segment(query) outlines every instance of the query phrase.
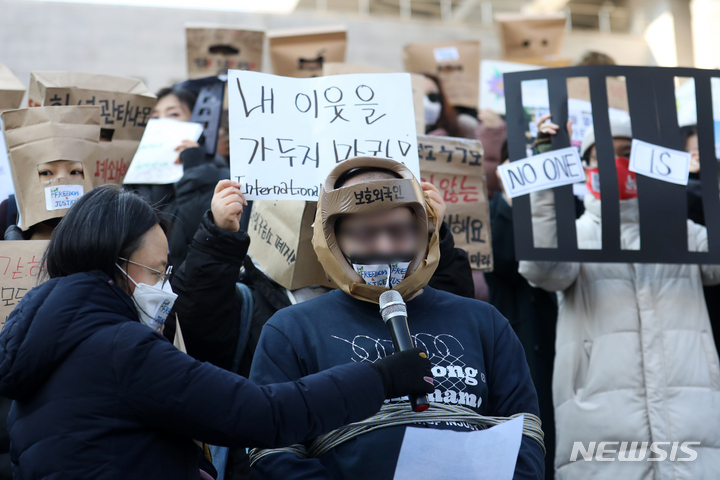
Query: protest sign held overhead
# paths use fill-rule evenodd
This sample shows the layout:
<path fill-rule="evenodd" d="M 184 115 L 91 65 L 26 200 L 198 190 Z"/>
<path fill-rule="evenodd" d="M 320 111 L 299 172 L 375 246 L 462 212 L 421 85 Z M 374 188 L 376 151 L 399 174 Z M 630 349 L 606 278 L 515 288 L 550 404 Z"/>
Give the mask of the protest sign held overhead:
<path fill-rule="evenodd" d="M 233 179 L 243 184 L 243 192 L 248 200 L 317 200 L 321 183 L 336 164 L 355 156 L 375 156 L 389 158 L 404 163 L 419 178 L 417 143 L 411 81 L 409 74 L 369 74 L 341 75 L 308 79 L 295 79 L 251 72 L 231 71 L 229 76 L 231 173 Z"/>
<path fill-rule="evenodd" d="M 422 135 L 417 137 L 422 181 L 431 183 L 439 189 L 447 208 L 444 219 L 453 235 L 455 246 L 466 251 L 472 268 L 478 270 L 492 270 L 493 263 L 488 200 L 483 163 L 483 148 L 480 141 L 447 137 Z"/>

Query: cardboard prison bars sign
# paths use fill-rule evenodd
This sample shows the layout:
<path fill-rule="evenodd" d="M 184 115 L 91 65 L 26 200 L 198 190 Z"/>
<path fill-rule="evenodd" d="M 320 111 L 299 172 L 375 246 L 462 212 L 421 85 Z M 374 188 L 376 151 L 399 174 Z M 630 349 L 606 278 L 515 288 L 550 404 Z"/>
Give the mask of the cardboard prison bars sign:
<path fill-rule="evenodd" d="M 248 253 L 259 262 L 267 276 L 289 290 L 315 285 L 334 286 L 328 279 L 312 246 L 313 224 L 317 203 L 301 201 L 254 201 L 248 228 L 248 234 L 251 240 Z"/>
<path fill-rule="evenodd" d="M 42 257 L 49 243 L 45 240 L 30 240 L 26 241 L 6 241 L 0 242 L 0 330 L 4 327 L 10 314 L 27 292 L 36 286 L 40 277 Z"/>
<path fill-rule="evenodd" d="M 32 72 L 29 90 L 29 106 L 94 105 L 102 108 L 100 117 L 102 130 L 99 154 L 91 173 L 93 187 L 108 183 L 121 184 L 137 149 L 156 101 L 155 96 L 149 92 L 142 81 L 131 78 L 83 73 L 65 72 Z"/>
<path fill-rule="evenodd" d="M 439 189 L 447 208 L 444 219 L 451 231 L 456 247 L 466 250 L 472 269 L 489 271 L 493 269 L 492 244 L 489 215 L 489 207 L 483 162 L 483 148 L 480 141 L 447 137 L 418 135 L 418 151 L 422 181 L 430 182 Z"/>
<path fill-rule="evenodd" d="M 720 264 L 720 196 L 718 184 L 718 162 L 714 152 L 713 114 L 711 80 L 719 74 L 715 71 L 684 68 L 594 66 L 510 73 L 505 75 L 505 86 L 509 155 L 511 161 L 522 160 L 526 154 L 524 150 L 526 125 L 523 108 L 521 86 L 523 81 L 543 79 L 547 80 L 550 111 L 556 124 L 565 125 L 568 117 L 567 79 L 573 77 L 588 77 L 602 195 L 602 250 L 578 250 L 573 190 L 571 185 L 554 188 L 555 206 L 557 217 L 557 248 L 534 248 L 530 199 L 528 195 L 513 199 L 516 257 L 521 260 L 594 262 Z M 641 244 L 641 250 L 626 250 L 621 248 L 620 233 L 620 209 L 615 157 L 610 129 L 607 77 L 625 77 L 633 138 L 669 149 L 685 150 L 679 129 L 674 89 L 675 77 L 694 77 L 696 88 L 699 151 L 701 167 L 702 198 L 708 235 L 709 252 L 688 252 L 687 206 L 686 187 L 638 174 L 637 179 Z M 552 139 L 553 150 L 569 147 L 570 141 L 566 130 L 562 127 Z"/>
<path fill-rule="evenodd" d="M 405 45 L 403 53 L 404 68 L 409 72 L 434 74 L 440 78 L 452 105 L 470 108 L 477 108 L 479 103 L 480 59 L 480 42 L 476 40 L 468 40 L 464 41 L 455 41 L 415 44 Z"/>
<path fill-rule="evenodd" d="M 218 27 L 186 26 L 188 78 L 195 79 L 226 74 L 229 69 L 257 71 L 262 71 L 263 48 L 265 35 L 263 31 L 258 31 Z"/>

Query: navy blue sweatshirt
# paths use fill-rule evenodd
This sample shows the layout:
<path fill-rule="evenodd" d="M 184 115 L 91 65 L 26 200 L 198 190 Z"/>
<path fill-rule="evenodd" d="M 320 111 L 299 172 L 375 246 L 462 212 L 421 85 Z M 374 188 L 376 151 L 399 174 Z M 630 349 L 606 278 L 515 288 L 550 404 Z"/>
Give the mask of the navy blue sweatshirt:
<path fill-rule="evenodd" d="M 465 406 L 485 416 L 508 416 L 518 413 L 539 414 L 538 402 L 522 346 L 508 322 L 495 308 L 485 303 L 426 287 L 423 293 L 408 303 L 408 324 L 417 345 L 427 352 L 432 363 L 436 390 L 429 398 L 431 402 Z M 373 362 L 394 352 L 390 334 L 383 322 L 377 305 L 355 299 L 337 289 L 310 301 L 278 311 L 264 327 L 254 359 L 250 379 L 262 385 L 292 380 L 348 362 Z M 320 458 L 300 459 L 293 453 L 274 453 L 260 460 L 254 468 L 255 479 L 392 479 L 405 430 L 404 425 L 380 429 L 357 437 L 333 449 Z M 544 479 L 544 461 L 541 445 L 534 440 L 523 437 L 514 479 Z M 429 428 L 471 429 L 470 425 L 454 424 L 420 425 Z"/>

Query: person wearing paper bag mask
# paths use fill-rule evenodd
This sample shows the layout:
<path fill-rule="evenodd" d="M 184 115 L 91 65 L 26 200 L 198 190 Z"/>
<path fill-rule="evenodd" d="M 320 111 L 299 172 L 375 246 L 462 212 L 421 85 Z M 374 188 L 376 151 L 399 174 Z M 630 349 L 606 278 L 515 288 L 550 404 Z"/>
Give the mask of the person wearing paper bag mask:
<path fill-rule="evenodd" d="M 319 371 L 350 361 L 361 363 L 374 362 L 393 351 L 390 334 L 381 317 L 377 299 L 391 286 L 407 301 L 409 330 L 434 362 L 435 387 L 428 412 L 415 416 L 410 425 L 427 421 L 426 413 L 444 414 L 437 424 L 423 424 L 428 428 L 470 431 L 474 420 L 482 421 L 481 415 L 507 416 L 523 412 L 529 422 L 537 421 L 537 399 L 522 347 L 507 321 L 492 307 L 477 300 L 459 297 L 427 286 L 438 261 L 438 214 L 411 173 L 402 163 L 375 157 L 353 158 L 336 166 L 322 186 L 314 227 L 313 245 L 326 274 L 340 288 L 309 301 L 283 309 L 265 325 L 254 358 L 250 378 L 265 385 L 300 376 L 302 371 Z M 312 478 L 317 479 L 354 478 L 393 479 L 406 425 L 390 420 L 371 432 L 353 431 L 351 435 L 340 437 L 337 431 L 325 440 L 333 447 L 325 453 L 312 456 L 318 441 L 279 450 L 256 450 L 251 453 L 254 479 Z M 543 448 L 539 439 L 523 436 L 514 479 L 544 479 Z M 395 399 L 382 410 L 392 418 L 401 413 L 411 413 L 407 399 Z M 365 190 L 386 192 L 384 202 L 365 202 Z M 467 413 L 468 424 L 454 420 Z"/>
<path fill-rule="evenodd" d="M 310 267 L 306 258 L 302 272 L 298 273 L 299 266 L 296 261 L 285 267 L 270 264 L 268 258 L 262 254 L 253 259 L 247 253 L 251 238 L 241 227 L 240 217 L 248 208 L 239 183 L 224 179 L 216 187 L 210 211 L 205 215 L 190 245 L 186 259 L 175 271 L 172 281 L 173 288 L 180 295 L 175 305 L 176 310 L 183 312 L 179 318 L 189 355 L 248 377 L 261 330 L 270 317 L 278 311 L 296 303 L 304 302 L 329 291 L 329 283 L 318 262 L 317 268 Z M 440 262 L 429 284 L 434 287 L 470 297 L 473 293 L 471 272 L 466 252 L 454 247 L 453 235 L 444 223 L 440 230 Z M 231 449 L 227 457 L 226 478 L 251 478 L 247 456 L 243 450 Z M 440 213 L 444 212 L 445 206 L 439 191 L 430 183 L 421 183 L 430 201 Z M 302 220 L 294 234 L 302 243 L 306 237 L 301 237 L 307 229 L 312 230 L 312 219 L 307 223 L 302 211 L 311 205 L 315 211 L 313 202 L 290 202 L 301 205 Z M 276 282 L 276 274 L 281 275 L 289 271 L 302 276 L 302 280 L 288 289 Z M 272 211 L 272 201 L 254 202 L 254 213 L 266 215 Z M 165 337 L 172 338 L 175 323 L 172 317 L 165 331 Z M 315 252 L 305 252 L 303 247 L 296 255 L 310 255 L 317 262 Z M 254 236 L 253 242 L 262 240 Z M 267 209 L 261 210 L 263 203 Z"/>
<path fill-rule="evenodd" d="M 112 186 L 99 186 L 79 199 L 55 231 L 43 259 L 48 280 L 25 295 L 0 333 L 0 394 L 14 400 L 8 419 L 14 477 L 29 480 L 52 478 L 91 479 L 163 478 L 199 480 L 199 448 L 193 440 L 223 445 L 276 447 L 298 442 L 376 413 L 386 397 L 431 392 L 431 363 L 419 348 L 393 355 L 375 364 L 350 364 L 291 383 L 264 388 L 213 365 L 200 362 L 183 353 L 157 331 L 178 296 L 170 289 L 165 230 L 156 210 L 138 195 Z"/>
<path fill-rule="evenodd" d="M 5 240 L 49 239 L 53 230 L 72 204 L 92 187 L 90 179 L 85 177 L 85 171 L 91 171 L 100 136 L 100 107 L 39 107 L 9 111 L 2 113 L 4 129 L 15 190 L 15 199 L 19 208 L 18 225 L 10 224 L 5 233 Z"/>
<path fill-rule="evenodd" d="M 669 476 L 689 478 L 720 478 L 720 410 L 716 407 L 720 402 L 720 365 L 703 296 L 703 285 L 720 284 L 720 266 L 712 265 L 585 263 L 520 261 L 519 272 L 534 286 L 559 293 L 559 310 L 553 388 L 557 440 L 555 462 L 557 480 L 582 478 L 638 480 L 665 478 Z M 610 118 L 615 154 L 620 198 L 609 198 L 598 189 L 592 175 L 596 167 L 594 131 L 588 130 L 582 144 L 582 153 L 587 162 L 590 195 L 584 196 L 585 212 L 576 222 L 579 249 L 602 249 L 601 202 L 620 202 L 621 245 L 625 249 L 639 249 L 641 241 L 637 186 L 626 162 L 632 134 L 628 119 Z M 575 441 L 580 442 L 628 441 L 645 442 L 696 442 L 697 458 L 692 461 L 641 462 L 621 462 L 571 461 Z M 535 248 L 557 247 L 553 191 L 531 193 Z M 688 247 L 690 251 L 708 251 L 707 229 L 688 220 Z M 556 133 L 559 126 L 540 125 L 540 147 L 548 149 L 548 136 Z M 663 241 L 643 238 L 642 242 Z"/>

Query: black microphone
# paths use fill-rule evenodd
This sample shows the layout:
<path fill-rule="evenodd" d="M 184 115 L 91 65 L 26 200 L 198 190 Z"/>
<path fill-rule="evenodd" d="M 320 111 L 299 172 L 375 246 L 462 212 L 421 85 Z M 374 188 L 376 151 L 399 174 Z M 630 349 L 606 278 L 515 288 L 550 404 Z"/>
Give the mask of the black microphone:
<path fill-rule="evenodd" d="M 380 309 L 383 320 L 390 331 L 396 353 L 415 348 L 409 329 L 407 321 L 407 308 L 401 294 L 394 290 L 389 290 L 381 294 L 379 301 Z M 429 403 L 426 395 L 409 395 L 412 410 L 416 412 L 423 412 L 429 408 Z"/>

